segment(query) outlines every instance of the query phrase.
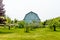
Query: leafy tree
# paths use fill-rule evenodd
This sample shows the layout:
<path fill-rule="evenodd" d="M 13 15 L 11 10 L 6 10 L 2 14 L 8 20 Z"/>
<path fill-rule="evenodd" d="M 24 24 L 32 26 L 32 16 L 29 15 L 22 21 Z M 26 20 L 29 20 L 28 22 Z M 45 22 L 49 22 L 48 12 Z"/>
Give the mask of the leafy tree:
<path fill-rule="evenodd" d="M 13 22 L 15 21 L 11 20 L 11 24 L 15 23 Z"/>
<path fill-rule="evenodd" d="M 25 22 L 23 20 L 18 22 L 19 28 L 24 28 Z"/>
<path fill-rule="evenodd" d="M 7 20 L 6 23 L 9 24 L 11 23 L 11 20 L 7 15 L 6 20 Z"/>
<path fill-rule="evenodd" d="M 55 24 L 53 25 L 54 31 L 56 31 L 56 25 Z"/>
<path fill-rule="evenodd" d="M 46 25 L 47 20 L 43 22 L 43 26 L 44 28 L 47 24 Z"/>
<path fill-rule="evenodd" d="M 27 23 L 26 22 L 24 29 L 25 27 L 25 32 L 29 33 L 29 29 L 31 25 L 30 25 Z"/>
<path fill-rule="evenodd" d="M 17 23 L 19 21 L 16 19 L 14 19 L 14 23 Z"/>
<path fill-rule="evenodd" d="M 7 15 L 6 19 L 6 23 L 9 28 L 10 31 L 10 25 L 11 27 L 10 23 L 11 25 L 11 20 Z"/>
<path fill-rule="evenodd" d="M 57 18 L 50 19 L 44 22 L 46 23 L 43 24 L 48 25 L 48 27 L 51 27 L 49 28 L 54 29 L 54 32 L 58 26 L 59 28 L 60 26 L 60 17 L 55 17 Z"/>

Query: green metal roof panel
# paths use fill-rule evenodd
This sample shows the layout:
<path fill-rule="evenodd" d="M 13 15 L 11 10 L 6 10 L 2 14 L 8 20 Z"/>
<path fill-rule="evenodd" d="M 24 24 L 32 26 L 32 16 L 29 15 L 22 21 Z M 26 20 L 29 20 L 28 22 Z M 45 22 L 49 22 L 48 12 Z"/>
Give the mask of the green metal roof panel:
<path fill-rule="evenodd" d="M 31 11 L 30 13 L 29 11 L 29 13 L 25 15 L 24 20 L 26 23 L 32 23 L 33 21 L 38 22 L 40 22 L 40 20 L 37 14 Z"/>

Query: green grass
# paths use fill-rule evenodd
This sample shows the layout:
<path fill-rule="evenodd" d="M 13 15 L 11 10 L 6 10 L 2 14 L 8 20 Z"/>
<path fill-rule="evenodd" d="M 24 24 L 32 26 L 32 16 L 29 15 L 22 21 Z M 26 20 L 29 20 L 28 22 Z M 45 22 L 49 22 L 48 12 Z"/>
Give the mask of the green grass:
<path fill-rule="evenodd" d="M 39 28 L 35 29 L 32 31 L 31 31 L 28 33 L 25 32 L 24 29 L 20 29 L 16 28 L 18 29 L 13 29 L 9 30 L 6 28 L 0 28 L 0 40 L 60 40 L 60 29 L 57 29 L 57 31 L 52 31 L 48 28 Z"/>

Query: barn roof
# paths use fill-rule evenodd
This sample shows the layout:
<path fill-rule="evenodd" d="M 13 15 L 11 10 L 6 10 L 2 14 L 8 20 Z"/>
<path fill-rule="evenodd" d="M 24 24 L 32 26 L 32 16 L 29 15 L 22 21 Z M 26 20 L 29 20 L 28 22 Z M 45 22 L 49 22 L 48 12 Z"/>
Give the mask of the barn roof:
<path fill-rule="evenodd" d="M 25 15 L 27 15 L 31 13 L 35 14 L 36 16 L 37 14 L 35 12 L 31 11 L 27 14 Z"/>
<path fill-rule="evenodd" d="M 33 21 L 33 20 L 39 21 L 40 19 L 37 14 L 31 11 L 28 14 L 25 15 L 24 19 L 25 21 Z M 34 16 L 35 15 L 37 17 L 37 19 Z M 31 16 L 33 16 L 34 17 L 34 19 Z M 31 18 L 29 18 L 30 16 Z M 34 14 L 34 15 L 33 15 Z M 27 18 L 27 19 L 26 19 Z"/>
<path fill-rule="evenodd" d="M 34 15 L 38 16 L 35 12 L 31 11 L 29 13 L 25 15 L 24 20 L 26 16 L 30 14 L 36 14 Z M 40 19 L 39 16 L 38 18 Z"/>

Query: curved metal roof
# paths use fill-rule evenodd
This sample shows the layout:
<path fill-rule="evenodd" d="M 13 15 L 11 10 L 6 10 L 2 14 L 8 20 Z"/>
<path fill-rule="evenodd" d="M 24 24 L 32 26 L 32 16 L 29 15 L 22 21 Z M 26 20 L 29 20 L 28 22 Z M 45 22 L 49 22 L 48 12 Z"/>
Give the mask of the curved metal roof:
<path fill-rule="evenodd" d="M 24 20 L 25 22 L 30 23 L 34 20 L 34 21 L 39 22 L 40 20 L 40 19 L 37 14 L 31 11 L 30 13 L 29 11 L 29 13 L 25 15 Z"/>

